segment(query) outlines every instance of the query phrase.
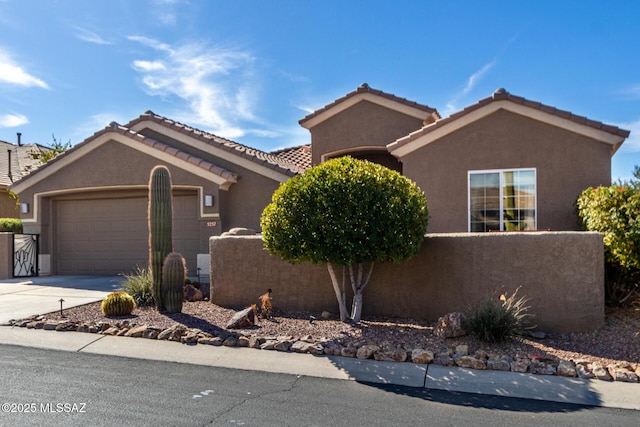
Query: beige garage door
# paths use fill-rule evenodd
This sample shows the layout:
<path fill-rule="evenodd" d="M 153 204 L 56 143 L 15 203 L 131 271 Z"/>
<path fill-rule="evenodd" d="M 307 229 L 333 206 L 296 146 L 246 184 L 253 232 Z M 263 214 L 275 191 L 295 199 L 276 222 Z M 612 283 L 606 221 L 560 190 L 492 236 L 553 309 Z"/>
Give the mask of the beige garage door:
<path fill-rule="evenodd" d="M 125 272 L 132 272 L 137 265 L 145 267 L 148 263 L 148 250 L 147 197 L 137 197 L 135 198 L 102 198 L 75 200 L 59 200 L 55 202 L 54 252 L 51 257 L 55 267 L 54 274 L 65 274 L 114 275 Z M 189 271 L 195 273 L 198 244 L 197 196 L 195 194 L 174 196 L 174 223 L 173 227 L 174 249 L 182 254 L 186 258 Z"/>

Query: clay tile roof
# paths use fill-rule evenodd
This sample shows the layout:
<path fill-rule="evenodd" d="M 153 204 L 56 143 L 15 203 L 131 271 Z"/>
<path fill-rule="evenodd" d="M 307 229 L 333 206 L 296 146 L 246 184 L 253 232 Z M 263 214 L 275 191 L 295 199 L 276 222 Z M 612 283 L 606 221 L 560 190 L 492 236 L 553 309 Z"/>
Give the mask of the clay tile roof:
<path fill-rule="evenodd" d="M 126 136 L 137 142 L 172 155 L 177 158 L 191 163 L 197 167 L 209 172 L 213 173 L 231 182 L 237 182 L 238 175 L 203 160 L 197 157 L 179 150 L 138 133 L 125 126 L 122 126 L 115 122 L 111 122 L 108 126 L 94 133 L 93 135 L 57 156 L 38 169 L 43 169 L 67 157 L 100 136 L 109 132 L 116 132 Z M 22 177 L 26 178 L 34 174 L 37 169 Z"/>
<path fill-rule="evenodd" d="M 367 83 L 363 83 L 355 90 L 312 113 L 299 120 L 299 124 L 302 124 L 321 114 L 348 99 L 363 93 L 369 93 L 384 98 L 412 107 L 424 111 L 429 114 L 434 114 L 438 119 L 440 116 L 436 109 L 430 107 L 395 95 L 371 88 Z"/>
<path fill-rule="evenodd" d="M 231 172 L 210 163 L 200 158 L 174 148 L 138 133 L 124 126 L 121 126 L 114 122 L 113 122 L 104 130 L 114 130 L 135 140 L 141 143 L 159 150 L 172 155 L 175 157 L 188 162 L 197 167 L 209 172 L 211 172 L 233 182 L 237 181 L 237 175 Z"/>
<path fill-rule="evenodd" d="M 305 170 L 311 167 L 312 160 L 311 157 L 311 145 L 309 144 L 300 146 L 287 148 L 271 152 L 271 153 L 292 163 L 296 165 L 303 170 Z"/>
<path fill-rule="evenodd" d="M 285 158 L 240 144 L 236 142 L 174 121 L 162 116 L 156 114 L 151 111 L 147 111 L 124 126 L 129 128 L 140 122 L 151 121 L 172 129 L 218 148 L 248 159 L 258 164 L 272 169 L 289 176 L 295 175 L 303 171 L 303 168 Z"/>
<path fill-rule="evenodd" d="M 506 100 L 518 104 L 549 114 L 556 116 L 624 138 L 629 137 L 630 131 L 626 130 L 581 116 L 572 113 L 568 111 L 558 109 L 554 107 L 513 95 L 502 88 L 498 88 L 492 95 L 466 107 L 462 110 L 452 114 L 448 117 L 441 119 L 418 130 L 405 137 L 399 139 L 393 144 L 395 149 L 405 145 L 418 138 L 434 131 L 493 102 Z"/>

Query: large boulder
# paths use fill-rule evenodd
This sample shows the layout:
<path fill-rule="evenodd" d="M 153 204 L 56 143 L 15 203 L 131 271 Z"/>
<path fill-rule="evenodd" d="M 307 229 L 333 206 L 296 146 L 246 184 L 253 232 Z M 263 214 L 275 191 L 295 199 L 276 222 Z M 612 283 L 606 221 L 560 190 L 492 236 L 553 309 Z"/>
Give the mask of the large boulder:
<path fill-rule="evenodd" d="M 184 286 L 184 301 L 192 302 L 201 301 L 203 300 L 203 294 L 200 290 L 189 284 Z"/>
<path fill-rule="evenodd" d="M 231 320 L 228 323 L 226 327 L 228 329 L 240 329 L 249 327 L 255 325 L 256 320 L 257 316 L 257 309 L 255 304 L 240 311 L 235 313 Z"/>
<path fill-rule="evenodd" d="M 463 324 L 466 319 L 465 314 L 460 312 L 452 312 L 454 313 L 449 313 L 439 319 L 433 333 L 437 336 L 443 338 L 450 338 L 459 337 L 467 335 L 467 331 L 464 329 Z"/>

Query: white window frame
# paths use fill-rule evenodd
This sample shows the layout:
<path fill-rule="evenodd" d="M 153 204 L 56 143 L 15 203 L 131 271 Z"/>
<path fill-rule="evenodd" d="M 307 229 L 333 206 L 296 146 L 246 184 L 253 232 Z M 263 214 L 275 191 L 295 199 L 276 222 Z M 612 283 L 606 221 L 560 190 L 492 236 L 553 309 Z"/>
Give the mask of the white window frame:
<path fill-rule="evenodd" d="M 497 173 L 499 176 L 499 201 L 500 223 L 500 231 L 504 231 L 504 197 L 503 190 L 505 182 L 504 177 L 505 172 L 520 172 L 525 171 L 534 173 L 534 189 L 533 193 L 534 199 L 534 230 L 537 230 L 538 222 L 537 218 L 538 212 L 537 202 L 538 198 L 537 193 L 538 186 L 537 181 L 537 168 L 507 168 L 504 169 L 471 170 L 467 172 L 467 211 L 468 217 L 467 221 L 468 227 L 468 232 L 471 232 L 471 175 L 482 174 Z"/>

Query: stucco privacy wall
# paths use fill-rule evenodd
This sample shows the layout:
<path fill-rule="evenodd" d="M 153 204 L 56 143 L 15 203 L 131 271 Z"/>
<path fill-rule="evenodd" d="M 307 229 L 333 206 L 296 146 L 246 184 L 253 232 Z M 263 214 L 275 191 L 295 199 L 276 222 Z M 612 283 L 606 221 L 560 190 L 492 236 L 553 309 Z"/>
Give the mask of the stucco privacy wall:
<path fill-rule="evenodd" d="M 13 278 L 13 239 L 14 234 L 9 232 L 0 232 L 0 280 L 8 279 Z"/>
<path fill-rule="evenodd" d="M 505 292 L 511 293 L 520 287 L 518 295 L 530 298 L 529 304 L 539 329 L 548 332 L 564 333 L 595 330 L 604 323 L 604 250 L 601 234 L 585 232 L 513 233 L 427 234 L 419 255 L 403 264 L 376 264 L 371 281 L 364 292 L 363 315 L 384 315 L 435 320 L 448 312 L 465 310 L 488 297 L 496 297 Z M 338 312 L 337 304 L 326 266 L 305 264 L 292 265 L 265 250 L 260 236 L 218 236 L 210 238 L 211 274 L 211 301 L 218 305 L 239 308 L 258 302 L 258 296 L 272 288 L 275 309 Z"/>

